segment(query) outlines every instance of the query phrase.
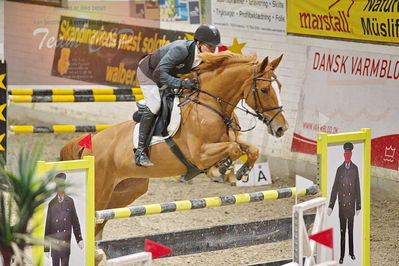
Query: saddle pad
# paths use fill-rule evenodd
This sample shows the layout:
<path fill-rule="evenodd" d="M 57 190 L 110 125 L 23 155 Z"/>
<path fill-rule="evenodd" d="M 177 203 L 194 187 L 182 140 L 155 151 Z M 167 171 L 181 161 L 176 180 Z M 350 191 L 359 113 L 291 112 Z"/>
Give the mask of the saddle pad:
<path fill-rule="evenodd" d="M 181 118 L 180 107 L 178 107 L 179 102 L 179 98 L 175 97 L 173 102 L 173 106 L 171 115 L 171 119 L 169 124 L 167 128 L 167 131 L 169 135 L 165 137 L 159 136 L 153 136 L 151 140 L 150 146 L 160 143 L 164 142 L 166 138 L 168 138 L 174 136 L 178 130 L 180 125 Z M 136 149 L 138 145 L 139 128 L 140 124 L 141 123 L 137 123 L 134 129 L 133 134 L 133 145 Z"/>

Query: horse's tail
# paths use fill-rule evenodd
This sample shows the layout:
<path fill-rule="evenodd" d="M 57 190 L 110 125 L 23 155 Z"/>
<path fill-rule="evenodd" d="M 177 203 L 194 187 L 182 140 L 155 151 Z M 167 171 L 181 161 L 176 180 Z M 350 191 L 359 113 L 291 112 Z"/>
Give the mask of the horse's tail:
<path fill-rule="evenodd" d="M 62 148 L 60 152 L 60 161 L 73 160 L 77 160 L 81 159 L 81 156 L 83 152 L 84 148 L 78 145 L 78 142 L 88 134 L 83 134 L 75 137 L 71 140 L 65 145 Z"/>

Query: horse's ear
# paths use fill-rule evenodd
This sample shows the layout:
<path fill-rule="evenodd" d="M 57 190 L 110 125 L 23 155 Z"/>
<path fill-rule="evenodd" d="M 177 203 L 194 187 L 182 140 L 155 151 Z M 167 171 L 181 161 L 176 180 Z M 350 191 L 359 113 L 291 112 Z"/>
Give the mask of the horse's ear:
<path fill-rule="evenodd" d="M 260 65 L 258 65 L 258 69 L 257 72 L 260 73 L 264 71 L 268 64 L 268 57 L 269 56 L 265 57 Z"/>
<path fill-rule="evenodd" d="M 277 68 L 283 57 L 283 53 L 281 56 L 273 60 L 270 64 L 270 66 L 269 64 L 271 70 L 275 70 Z"/>

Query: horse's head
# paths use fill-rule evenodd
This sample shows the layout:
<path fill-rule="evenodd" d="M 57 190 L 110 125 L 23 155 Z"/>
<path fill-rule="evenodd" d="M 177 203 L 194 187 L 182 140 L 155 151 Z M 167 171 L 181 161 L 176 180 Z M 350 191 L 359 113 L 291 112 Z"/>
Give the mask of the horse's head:
<path fill-rule="evenodd" d="M 245 101 L 256 113 L 259 119 L 263 121 L 268 127 L 269 133 L 277 137 L 281 137 L 288 128 L 288 124 L 283 112 L 280 98 L 281 84 L 274 72 L 284 55 L 282 55 L 269 63 L 267 56 L 261 63 L 256 65 L 253 69 L 253 74 L 251 78 L 246 84 L 246 88 L 244 90 L 244 97 Z"/>

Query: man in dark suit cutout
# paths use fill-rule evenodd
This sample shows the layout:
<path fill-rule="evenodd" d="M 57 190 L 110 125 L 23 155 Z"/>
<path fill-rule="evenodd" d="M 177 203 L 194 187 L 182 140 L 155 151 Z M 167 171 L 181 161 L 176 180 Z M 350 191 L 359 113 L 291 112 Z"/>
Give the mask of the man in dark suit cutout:
<path fill-rule="evenodd" d="M 339 166 L 337 170 L 332 190 L 330 196 L 330 200 L 327 214 L 331 215 L 338 194 L 339 215 L 340 223 L 341 243 L 340 258 L 339 263 L 342 264 L 345 256 L 345 246 L 346 228 L 348 228 L 349 242 L 349 254 L 352 260 L 356 259 L 353 246 L 353 234 L 354 216 L 359 214 L 361 209 L 361 199 L 359 178 L 358 167 L 351 161 L 353 146 L 352 142 L 348 142 L 343 145 L 345 162 Z"/>
<path fill-rule="evenodd" d="M 69 266 L 70 245 L 72 230 L 73 228 L 74 235 L 80 249 L 83 249 L 84 247 L 79 221 L 76 211 L 73 199 L 70 197 L 64 194 L 64 190 L 66 177 L 66 173 L 59 173 L 54 177 L 58 191 L 58 192 L 54 199 L 48 204 L 48 208 L 45 229 L 45 238 L 49 237 L 53 239 L 51 243 L 51 248 L 52 266 Z M 45 247 L 45 253 L 47 257 L 49 257 L 50 249 L 49 247 Z"/>

